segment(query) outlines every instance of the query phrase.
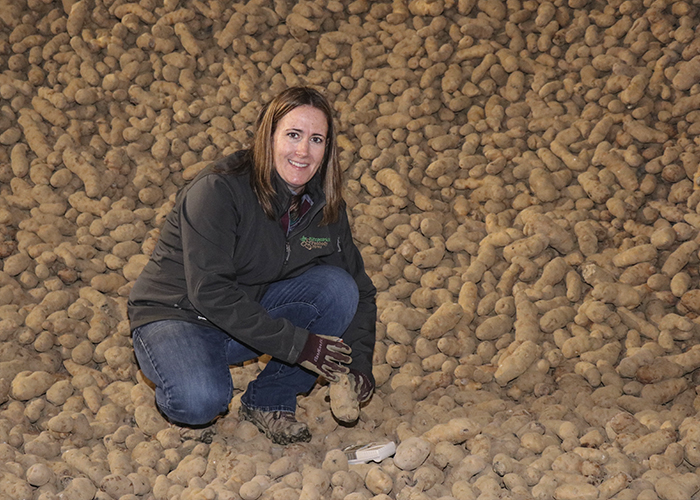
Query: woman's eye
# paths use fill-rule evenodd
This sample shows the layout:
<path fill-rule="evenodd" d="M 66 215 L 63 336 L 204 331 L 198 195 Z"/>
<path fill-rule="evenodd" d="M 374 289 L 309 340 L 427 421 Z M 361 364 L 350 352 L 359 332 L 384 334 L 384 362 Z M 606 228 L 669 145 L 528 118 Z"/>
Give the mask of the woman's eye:
<path fill-rule="evenodd" d="M 293 139 L 297 139 L 299 136 L 300 135 L 296 132 L 289 132 L 287 136 Z"/>
<path fill-rule="evenodd" d="M 314 137 L 311 139 L 314 143 L 318 144 L 322 144 L 324 141 L 324 139 L 320 137 Z"/>

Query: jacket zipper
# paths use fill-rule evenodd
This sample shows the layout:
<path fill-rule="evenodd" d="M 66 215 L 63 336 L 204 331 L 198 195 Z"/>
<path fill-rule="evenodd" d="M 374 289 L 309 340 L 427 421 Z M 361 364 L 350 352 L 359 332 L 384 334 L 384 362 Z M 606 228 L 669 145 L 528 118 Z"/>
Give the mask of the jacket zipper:
<path fill-rule="evenodd" d="M 311 210 L 305 214 L 301 222 L 290 234 L 286 236 L 285 247 L 285 257 L 283 262 L 283 266 L 286 266 L 291 256 L 291 249 L 290 238 L 306 229 L 315 216 L 317 215 L 319 210 L 322 210 L 325 206 L 325 199 L 311 206 Z"/>

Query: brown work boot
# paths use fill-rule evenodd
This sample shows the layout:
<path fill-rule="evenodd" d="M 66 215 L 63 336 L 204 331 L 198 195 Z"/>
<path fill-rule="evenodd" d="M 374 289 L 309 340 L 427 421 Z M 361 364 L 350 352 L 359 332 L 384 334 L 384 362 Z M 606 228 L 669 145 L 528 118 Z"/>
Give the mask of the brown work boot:
<path fill-rule="evenodd" d="M 285 445 L 297 442 L 307 442 L 311 440 L 311 435 L 307 425 L 296 420 L 294 413 L 281 411 L 266 411 L 250 408 L 242 403 L 238 413 L 241 420 L 246 420 L 251 422 L 272 441 L 277 444 Z"/>

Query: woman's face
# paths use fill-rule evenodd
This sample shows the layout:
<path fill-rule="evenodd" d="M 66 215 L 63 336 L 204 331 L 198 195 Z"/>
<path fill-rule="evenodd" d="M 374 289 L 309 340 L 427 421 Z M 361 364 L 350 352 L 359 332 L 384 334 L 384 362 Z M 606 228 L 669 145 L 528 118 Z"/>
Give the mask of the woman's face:
<path fill-rule="evenodd" d="M 322 164 L 325 152 L 328 128 L 325 114 L 317 108 L 308 105 L 304 105 L 295 108 L 280 119 L 273 135 L 273 158 L 276 171 L 293 192 L 298 192 L 312 178 Z"/>

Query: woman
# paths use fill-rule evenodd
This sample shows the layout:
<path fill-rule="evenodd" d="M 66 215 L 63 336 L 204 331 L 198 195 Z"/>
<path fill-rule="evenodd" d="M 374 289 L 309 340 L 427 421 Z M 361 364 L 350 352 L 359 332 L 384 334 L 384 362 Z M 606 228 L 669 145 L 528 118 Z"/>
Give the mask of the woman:
<path fill-rule="evenodd" d="M 156 404 L 171 422 L 191 426 L 207 424 L 227 410 L 234 391 L 228 366 L 268 353 L 272 359 L 242 395 L 239 417 L 251 421 L 277 444 L 311 440 L 307 425 L 295 419 L 296 395 L 310 391 L 319 374 L 332 382 L 347 375 L 359 403 L 368 400 L 374 388 L 371 365 L 375 336 L 375 289 L 365 272 L 361 256 L 353 242 L 341 192 L 341 180 L 331 108 L 324 96 L 309 87 L 296 87 L 282 92 L 263 108 L 258 119 L 252 149 L 235 153 L 205 168 L 180 194 L 161 231 L 160 239 L 129 297 L 129 310 L 135 354 L 143 372 L 156 386 Z"/>

